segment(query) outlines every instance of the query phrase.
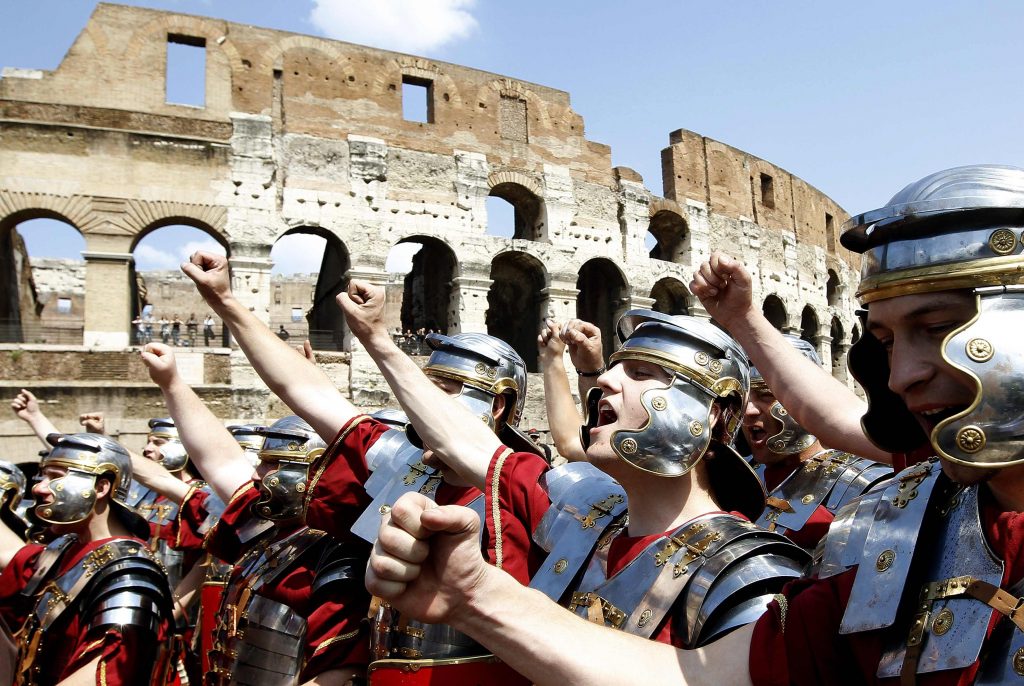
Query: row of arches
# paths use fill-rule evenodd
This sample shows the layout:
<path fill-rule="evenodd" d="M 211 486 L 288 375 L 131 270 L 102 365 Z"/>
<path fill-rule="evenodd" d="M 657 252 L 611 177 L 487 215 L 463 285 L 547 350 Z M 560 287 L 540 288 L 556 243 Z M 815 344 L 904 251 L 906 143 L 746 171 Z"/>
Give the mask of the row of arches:
<path fill-rule="evenodd" d="M 799 330 L 793 330 L 784 302 L 776 295 L 770 293 L 763 302 L 762 311 L 767 320 L 779 331 L 799 333 L 800 338 L 812 344 L 820 353 L 824 352 L 822 348 L 824 333 L 817 313 L 812 306 L 806 305 L 801 312 Z M 860 334 L 857 324 L 853 326 L 850 335 L 846 335 L 845 329 L 839 317 L 833 316 L 830 321 L 827 335 L 830 339 L 828 352 L 834 377 L 845 379 L 846 370 L 845 357 L 849 347 L 859 339 Z M 829 270 L 830 278 L 835 275 L 835 271 Z"/>

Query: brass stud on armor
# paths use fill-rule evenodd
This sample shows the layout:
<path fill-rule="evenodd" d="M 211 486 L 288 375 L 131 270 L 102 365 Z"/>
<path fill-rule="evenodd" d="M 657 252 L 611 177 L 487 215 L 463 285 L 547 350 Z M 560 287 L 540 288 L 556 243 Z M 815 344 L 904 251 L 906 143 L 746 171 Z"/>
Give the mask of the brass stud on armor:
<path fill-rule="evenodd" d="M 1014 655 L 1013 660 L 1013 667 L 1015 672 L 1020 676 L 1024 676 L 1024 648 L 1020 648 Z"/>
<path fill-rule="evenodd" d="M 694 420 L 689 426 L 689 430 L 692 436 L 697 437 L 701 436 L 704 429 L 703 425 L 700 421 Z"/>
<path fill-rule="evenodd" d="M 561 558 L 554 565 L 553 569 L 556 574 L 561 574 L 565 572 L 568 567 L 568 562 L 565 558 Z"/>
<path fill-rule="evenodd" d="M 296 485 L 296 491 L 299 493 L 304 493 L 306 490 L 306 484 L 301 482 Z"/>
<path fill-rule="evenodd" d="M 989 245 L 993 252 L 999 255 L 1006 255 L 1012 253 L 1016 246 L 1016 237 L 1012 230 L 1001 228 L 994 231 L 990 236 L 989 241 Z"/>
<path fill-rule="evenodd" d="M 52 516 L 52 509 L 48 507 L 42 511 L 43 516 L 48 517 Z"/>
<path fill-rule="evenodd" d="M 381 505 L 379 509 L 379 513 L 382 515 L 388 514 L 390 512 L 391 508 L 389 505 L 385 504 Z"/>
<path fill-rule="evenodd" d="M 932 626 L 932 632 L 937 635 L 943 635 L 949 631 L 952 626 L 954 620 L 954 616 L 952 612 L 949 608 L 945 608 L 937 614 Z"/>
<path fill-rule="evenodd" d="M 637 452 L 638 448 L 638 444 L 634 439 L 630 438 L 626 438 L 621 442 L 620 446 L 620 450 L 624 453 L 629 454 L 633 454 Z"/>
<path fill-rule="evenodd" d="M 885 549 L 878 557 L 876 561 L 876 568 L 878 572 L 883 572 L 889 569 L 895 561 L 896 555 L 894 551 L 890 549 Z"/>
<path fill-rule="evenodd" d="M 270 479 L 267 482 L 270 487 L 277 487 L 280 483 L 278 478 L 276 477 L 274 477 Z"/>
<path fill-rule="evenodd" d="M 967 356 L 972 360 L 976 362 L 982 363 L 986 362 L 992 358 L 994 353 L 994 349 L 991 343 L 985 339 L 981 338 L 973 338 L 967 342 L 965 349 Z"/>
<path fill-rule="evenodd" d="M 649 608 L 643 611 L 637 622 L 638 627 L 644 628 L 651 620 L 653 615 L 653 611 Z"/>
<path fill-rule="evenodd" d="M 695 353 L 694 359 L 697 364 L 701 366 L 706 366 L 710 363 L 710 358 L 708 354 L 702 351 L 699 351 Z"/>
<path fill-rule="evenodd" d="M 481 376 L 486 376 L 487 370 L 487 366 L 482 362 L 476 364 L 474 368 L 475 373 Z"/>
<path fill-rule="evenodd" d="M 964 452 L 970 454 L 976 453 L 984 448 L 987 441 L 984 432 L 977 426 L 972 425 L 963 428 L 956 434 L 956 445 Z"/>
<path fill-rule="evenodd" d="M 299 449 L 299 445 L 298 443 L 293 441 L 288 443 L 287 448 L 290 451 L 298 451 Z"/>
<path fill-rule="evenodd" d="M 814 496 L 813 494 L 809 494 L 804 496 L 801 500 L 802 504 L 809 504 L 813 502 L 814 500 Z"/>
<path fill-rule="evenodd" d="M 712 360 L 709 365 L 709 369 L 712 373 L 716 375 L 721 373 L 723 369 L 723 365 L 721 361 L 717 360 Z"/>
<path fill-rule="evenodd" d="M 668 404 L 666 399 L 662 396 L 657 396 L 652 399 L 651 404 L 652 408 L 658 411 L 662 411 L 666 409 Z"/>

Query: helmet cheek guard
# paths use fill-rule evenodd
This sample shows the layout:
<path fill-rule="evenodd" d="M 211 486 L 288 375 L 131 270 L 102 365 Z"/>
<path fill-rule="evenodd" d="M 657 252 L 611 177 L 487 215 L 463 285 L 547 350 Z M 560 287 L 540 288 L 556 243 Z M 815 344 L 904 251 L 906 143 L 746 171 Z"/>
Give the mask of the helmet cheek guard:
<path fill-rule="evenodd" d="M 800 453 L 812 445 L 817 440 L 815 436 L 807 432 L 788 412 L 780 402 L 776 401 L 769 409 L 770 416 L 774 419 L 779 430 L 768 438 L 766 445 L 771 452 L 782 455 L 791 455 Z"/>
<path fill-rule="evenodd" d="M 641 403 L 648 415 L 647 424 L 636 430 L 621 430 L 614 432 L 611 438 L 612 448 L 619 457 L 635 467 L 649 473 L 670 477 L 682 476 L 691 470 L 703 457 L 711 441 L 709 402 L 693 397 L 693 385 L 675 375 L 669 387 L 646 390 L 641 395 Z"/>
<path fill-rule="evenodd" d="M 955 368 L 968 376 L 975 392 L 974 400 L 967 409 L 940 422 L 931 433 L 931 440 L 941 456 L 959 464 L 976 467 L 1006 467 L 1024 463 L 1024 421 L 1020 409 L 1024 404 L 1024 344 L 1019 341 L 1019 332 L 1024 330 L 1024 287 L 976 288 L 978 312 L 974 319 L 948 336 L 943 347 L 943 358 Z"/>
<path fill-rule="evenodd" d="M 175 473 L 179 472 L 184 469 L 188 462 L 189 458 L 184 446 L 179 439 L 170 439 L 160 446 L 160 450 L 161 458 L 159 462 L 162 466 L 170 472 Z"/>
<path fill-rule="evenodd" d="M 304 503 L 308 474 L 308 463 L 280 461 L 277 469 L 267 473 L 261 480 L 259 489 L 261 497 L 253 505 L 254 513 L 259 517 L 270 520 L 287 520 L 304 514 Z"/>
<path fill-rule="evenodd" d="M 83 521 L 92 514 L 96 501 L 96 475 L 69 467 L 65 476 L 50 480 L 49 489 L 54 498 L 52 502 L 35 506 L 36 516 L 41 520 L 50 524 L 73 524 Z"/>

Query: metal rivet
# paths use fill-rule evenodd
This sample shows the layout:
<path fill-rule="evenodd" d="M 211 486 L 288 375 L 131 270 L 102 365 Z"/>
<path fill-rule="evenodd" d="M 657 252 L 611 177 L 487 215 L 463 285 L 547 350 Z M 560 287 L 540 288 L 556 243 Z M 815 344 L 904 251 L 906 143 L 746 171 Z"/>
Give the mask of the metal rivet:
<path fill-rule="evenodd" d="M 652 610 L 648 608 L 649 609 L 645 609 L 639 618 L 637 623 L 640 628 L 645 627 L 651 620 L 653 616 Z"/>
<path fill-rule="evenodd" d="M 565 558 L 561 558 L 554 565 L 553 569 L 556 574 L 561 574 L 565 572 L 568 567 L 568 562 Z"/>
<path fill-rule="evenodd" d="M 92 491 L 87 489 L 81 492 L 81 497 L 84 499 L 88 499 L 92 497 Z"/>
<path fill-rule="evenodd" d="M 709 368 L 712 373 L 717 375 L 721 373 L 723 369 L 723 365 L 721 361 L 717 360 L 712 360 L 709 365 Z"/>
<path fill-rule="evenodd" d="M 1004 228 L 995 230 L 990 236 L 989 241 L 990 248 L 998 255 L 1007 255 L 1014 251 L 1016 244 L 1016 236 L 1011 230 Z"/>
<path fill-rule="evenodd" d="M 666 399 L 662 396 L 656 396 L 651 400 L 651 405 L 654 409 L 658 411 L 662 411 L 666 409 L 668 404 Z"/>
<path fill-rule="evenodd" d="M 971 454 L 976 453 L 984 448 L 986 443 L 986 438 L 984 432 L 977 426 L 972 425 L 963 428 L 956 434 L 956 441 L 957 445 L 963 452 Z"/>
<path fill-rule="evenodd" d="M 300 447 L 298 443 L 293 441 L 288 443 L 287 447 L 289 451 L 298 451 Z"/>
<path fill-rule="evenodd" d="M 810 494 L 804 496 L 800 501 L 804 504 L 809 504 L 815 501 L 814 495 Z"/>
<path fill-rule="evenodd" d="M 704 429 L 703 424 L 699 421 L 695 420 L 689 424 L 689 430 L 692 436 L 697 437 L 701 436 Z"/>
<path fill-rule="evenodd" d="M 620 446 L 620 450 L 624 453 L 629 454 L 633 454 L 637 452 L 638 446 L 637 442 L 631 438 L 626 438 L 621 442 Z"/>
<path fill-rule="evenodd" d="M 1015 654 L 1013 658 L 1013 667 L 1015 672 L 1019 675 L 1024 676 L 1024 648 L 1020 648 Z"/>
<path fill-rule="evenodd" d="M 937 614 L 932 626 L 932 632 L 937 635 L 943 635 L 949 631 L 952 626 L 954 620 L 954 616 L 950 609 L 945 608 Z"/>
<path fill-rule="evenodd" d="M 277 487 L 280 483 L 278 477 L 274 477 L 270 479 L 267 482 L 269 486 L 273 487 Z"/>
<path fill-rule="evenodd" d="M 708 354 L 702 351 L 695 352 L 694 358 L 696 363 L 701 366 L 706 366 L 710 363 L 710 358 Z"/>
<path fill-rule="evenodd" d="M 994 353 L 994 349 L 991 343 L 985 339 L 981 338 L 973 338 L 966 343 L 966 353 L 969 358 L 976 362 L 982 363 L 986 362 L 992 358 Z"/>
<path fill-rule="evenodd" d="M 50 508 L 45 508 L 42 512 L 43 516 L 48 517 L 52 516 L 52 509 Z"/>
<path fill-rule="evenodd" d="M 770 444 L 769 448 L 774 452 L 781 452 L 785 447 L 785 441 L 779 440 Z"/>
<path fill-rule="evenodd" d="M 890 549 L 886 549 L 878 557 L 876 561 L 876 568 L 878 572 L 883 572 L 889 569 L 895 560 L 896 555 L 894 551 Z"/>
<path fill-rule="evenodd" d="M 788 412 L 785 408 L 780 405 L 778 409 L 778 414 L 783 417 L 788 416 Z"/>
<path fill-rule="evenodd" d="M 387 514 L 391 511 L 391 507 L 389 505 L 385 504 L 380 506 L 379 511 L 380 514 L 383 515 Z"/>
<path fill-rule="evenodd" d="M 306 484 L 301 482 L 296 485 L 296 491 L 299 493 L 304 493 L 306 490 Z"/>
<path fill-rule="evenodd" d="M 487 374 L 487 366 L 483 363 L 476 363 L 474 370 L 476 374 L 483 376 Z"/>

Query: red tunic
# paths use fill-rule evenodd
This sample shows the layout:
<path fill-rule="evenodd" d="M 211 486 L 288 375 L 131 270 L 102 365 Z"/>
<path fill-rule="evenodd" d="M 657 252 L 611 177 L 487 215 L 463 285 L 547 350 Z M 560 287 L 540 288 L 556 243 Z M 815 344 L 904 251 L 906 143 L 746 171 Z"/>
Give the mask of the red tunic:
<path fill-rule="evenodd" d="M 192 482 L 180 506 L 174 525 L 175 534 L 172 544 L 175 549 L 191 551 L 204 551 L 205 537 L 200 531 L 209 514 L 206 505 L 211 493 L 206 489 L 199 488 L 202 482 Z"/>
<path fill-rule="evenodd" d="M 303 683 L 324 671 L 346 667 L 365 667 L 369 659 L 366 619 L 370 598 L 361 583 L 354 583 L 339 590 L 336 583 L 315 594 L 311 590 L 323 548 L 316 544 L 302 553 L 275 583 L 264 588 L 261 595 L 290 607 L 307 621 L 303 669 L 300 676 Z M 232 498 L 219 521 L 210 532 L 207 539 L 207 549 L 215 556 L 233 563 L 248 549 L 239 539 L 239 531 L 256 516 L 251 513 L 251 505 L 260 498 L 258 489 L 250 482 L 239 489 Z M 272 540 L 279 540 L 301 528 L 301 523 L 277 527 Z M 236 567 L 232 573 L 232 583 L 241 571 Z"/>
<path fill-rule="evenodd" d="M 363 486 L 370 474 L 364 456 L 384 432 L 389 430 L 389 426 L 366 415 L 360 415 L 347 422 L 327 450 L 311 465 L 306 505 L 306 522 L 311 527 L 323 530 L 338 540 L 348 540 L 354 538 L 349 529 L 372 501 Z M 441 504 L 466 505 L 480 495 L 480 491 L 471 487 L 458 487 L 443 483 L 437 489 L 435 501 Z"/>
<path fill-rule="evenodd" d="M 36 663 L 41 669 L 38 679 L 40 684 L 56 684 L 96 658 L 100 657 L 95 677 L 95 684 L 138 686 L 146 682 L 153 663 L 143 664 L 137 658 L 153 647 L 140 645 L 140 634 L 132 631 L 124 632 L 109 628 L 105 633 L 89 632 L 90 616 L 81 615 L 72 608 L 64 612 L 60 619 L 49 632 L 44 645 L 36 657 Z M 0 615 L 14 632 L 25 623 L 34 610 L 36 598 L 24 598 L 19 594 L 33 575 L 38 557 L 44 549 L 42 545 L 28 544 L 19 550 L 0 576 Z M 55 579 L 77 565 L 86 554 L 114 539 L 108 538 L 83 544 L 76 543 L 66 552 L 56 573 L 51 573 L 50 578 Z M 162 621 L 158 630 L 158 641 L 167 641 L 169 627 L 167 621 Z"/>
<path fill-rule="evenodd" d="M 840 636 L 838 629 L 850 595 L 856 570 L 851 570 L 840 575 L 822 580 L 803 579 L 790 583 L 784 590 L 788 603 L 784 632 L 780 621 L 781 613 L 778 603 L 773 601 L 768 610 L 756 624 L 751 645 L 749 664 L 752 681 L 759 686 L 807 685 L 824 683 L 845 684 L 875 684 L 879 686 L 896 686 L 900 679 L 879 679 L 875 676 L 883 649 L 883 630 Z M 1024 576 L 1024 513 L 1000 511 L 983 489 L 981 515 L 986 537 L 993 551 L 1006 562 L 1002 586 L 1007 588 Z M 964 686 L 973 683 L 977 670 L 976 665 L 964 670 L 947 670 L 919 676 L 917 683 L 923 686 Z M 1001 616 L 994 611 L 990 631 Z"/>

